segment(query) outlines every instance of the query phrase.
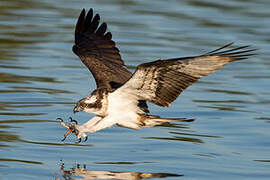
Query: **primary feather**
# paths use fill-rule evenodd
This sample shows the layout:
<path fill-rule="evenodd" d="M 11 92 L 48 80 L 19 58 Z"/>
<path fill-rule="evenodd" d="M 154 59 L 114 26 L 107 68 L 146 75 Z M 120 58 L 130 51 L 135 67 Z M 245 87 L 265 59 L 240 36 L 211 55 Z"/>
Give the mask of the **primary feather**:
<path fill-rule="evenodd" d="M 119 53 L 119 49 L 116 47 L 115 43 L 112 39 L 112 36 L 110 32 L 106 32 L 107 28 L 107 24 L 103 23 L 99 26 L 100 17 L 97 13 L 94 17 L 92 8 L 88 12 L 86 16 L 84 8 L 78 19 L 77 24 L 75 30 L 75 44 L 73 47 L 73 52 L 80 57 L 82 61 L 91 72 L 95 78 L 98 88 L 103 87 L 110 89 L 115 89 L 112 87 L 112 83 L 118 84 L 122 84 L 128 80 L 131 77 L 132 73 L 128 71 Z"/>

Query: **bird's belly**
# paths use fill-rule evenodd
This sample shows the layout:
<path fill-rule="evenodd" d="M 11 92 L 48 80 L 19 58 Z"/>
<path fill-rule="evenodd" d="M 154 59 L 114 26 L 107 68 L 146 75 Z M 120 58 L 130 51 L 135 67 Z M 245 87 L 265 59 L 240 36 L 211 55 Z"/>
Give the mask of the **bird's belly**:
<path fill-rule="evenodd" d="M 132 112 L 136 113 L 138 109 L 139 109 L 137 105 L 138 105 L 138 101 L 136 97 L 131 95 L 127 93 L 125 93 L 113 92 L 108 95 L 108 113 L 121 112 Z"/>
<path fill-rule="evenodd" d="M 114 119 L 116 123 L 117 124 L 121 126 L 134 129 L 138 129 L 139 127 L 138 123 L 139 124 L 138 120 L 140 116 L 139 115 L 138 113 L 137 113 L 139 109 L 137 105 L 138 103 L 138 101 L 134 98 L 130 97 L 130 95 L 126 96 L 122 94 L 118 94 L 110 93 L 108 97 L 108 117 L 109 115 L 110 119 Z"/>

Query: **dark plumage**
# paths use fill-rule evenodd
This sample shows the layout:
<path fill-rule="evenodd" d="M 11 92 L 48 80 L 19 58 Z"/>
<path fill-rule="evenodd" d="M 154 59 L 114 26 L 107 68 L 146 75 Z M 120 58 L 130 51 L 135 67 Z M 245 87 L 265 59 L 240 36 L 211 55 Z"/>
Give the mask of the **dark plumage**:
<path fill-rule="evenodd" d="M 86 66 L 91 72 L 95 78 L 98 88 L 105 87 L 110 90 L 113 89 L 110 84 L 110 82 L 113 82 L 121 84 L 125 83 L 131 76 L 132 74 L 126 67 L 123 60 L 122 60 L 118 49 L 115 45 L 115 43 L 112 39 L 112 36 L 110 32 L 106 32 L 107 27 L 106 23 L 103 23 L 99 26 L 100 17 L 97 13 L 94 17 L 92 8 L 88 12 L 85 16 L 85 10 L 83 9 L 78 19 L 75 31 L 75 44 L 73 47 L 73 52 L 78 55 Z"/>

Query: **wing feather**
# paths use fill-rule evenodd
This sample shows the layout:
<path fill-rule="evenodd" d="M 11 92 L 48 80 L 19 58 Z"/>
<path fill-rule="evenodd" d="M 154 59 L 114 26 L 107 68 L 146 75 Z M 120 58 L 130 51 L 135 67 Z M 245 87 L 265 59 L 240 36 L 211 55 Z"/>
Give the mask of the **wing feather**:
<path fill-rule="evenodd" d="M 139 65 L 133 75 L 123 86 L 118 89 L 119 92 L 124 91 L 132 94 L 136 94 L 137 99 L 147 100 L 161 106 L 169 106 L 180 94 L 183 91 L 189 86 L 195 82 L 199 80 L 200 77 L 208 75 L 219 69 L 230 62 L 244 59 L 255 54 L 251 53 L 256 49 L 246 49 L 250 46 L 243 46 L 226 50 L 224 49 L 229 47 L 233 44 L 231 43 L 222 47 L 210 52 L 200 56 L 189 57 L 164 60 L 160 60 L 152 62 Z"/>
<path fill-rule="evenodd" d="M 98 87 L 104 87 L 110 90 L 114 89 L 110 86 L 110 82 L 114 82 L 118 84 L 123 84 L 131 77 L 132 73 L 128 71 L 119 53 L 119 49 L 116 47 L 115 43 L 112 39 L 112 36 L 110 32 L 106 32 L 107 28 L 107 23 L 102 23 L 99 27 L 100 18 L 99 14 L 94 15 L 92 8 L 88 11 L 87 16 L 84 9 L 83 9 L 78 19 L 75 30 L 75 44 L 73 47 L 73 52 L 80 57 L 82 61 L 92 73 L 96 81 Z"/>

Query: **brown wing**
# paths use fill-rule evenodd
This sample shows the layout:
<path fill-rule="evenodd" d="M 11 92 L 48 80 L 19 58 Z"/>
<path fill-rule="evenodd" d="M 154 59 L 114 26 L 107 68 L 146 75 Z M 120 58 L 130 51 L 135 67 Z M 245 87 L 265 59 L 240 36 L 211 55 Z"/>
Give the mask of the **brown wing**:
<path fill-rule="evenodd" d="M 131 77 L 132 73 L 128 71 L 119 53 L 119 51 L 112 39 L 112 36 L 110 32 L 106 32 L 107 27 L 106 23 L 102 23 L 99 27 L 100 16 L 97 14 L 93 17 L 93 11 L 94 10 L 90 9 L 86 16 L 85 9 L 83 9 L 78 19 L 75 31 L 75 44 L 73 47 L 73 52 L 80 57 L 82 61 L 92 73 L 96 81 L 97 87 L 105 87 L 110 90 L 113 86 L 121 84 L 125 82 Z"/>
<path fill-rule="evenodd" d="M 255 50 L 253 49 L 245 49 L 250 46 L 244 46 L 232 49 L 224 50 L 226 48 L 232 45 L 232 43 L 200 56 L 180 58 L 165 60 L 160 60 L 152 62 L 139 65 L 136 70 L 131 79 L 124 84 L 119 90 L 126 90 L 123 92 L 128 92 L 132 94 L 136 94 L 137 98 L 149 101 L 161 106 L 169 106 L 180 94 L 184 90 L 193 83 L 197 81 L 200 77 L 205 76 L 212 73 L 228 63 L 234 61 L 245 59 L 250 56 L 255 54 L 249 53 Z"/>

